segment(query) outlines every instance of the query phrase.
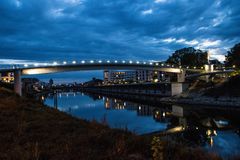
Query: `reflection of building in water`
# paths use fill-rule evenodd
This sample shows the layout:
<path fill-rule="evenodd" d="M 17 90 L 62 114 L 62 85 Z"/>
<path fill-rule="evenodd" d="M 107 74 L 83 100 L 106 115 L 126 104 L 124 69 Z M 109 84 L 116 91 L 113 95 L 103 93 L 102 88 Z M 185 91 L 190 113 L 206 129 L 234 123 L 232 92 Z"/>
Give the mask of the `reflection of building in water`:
<path fill-rule="evenodd" d="M 168 122 L 169 118 L 169 117 L 171 114 L 171 113 L 165 110 L 155 109 L 153 111 L 153 117 L 156 121 L 161 122 Z"/>
<path fill-rule="evenodd" d="M 154 114 L 155 108 L 156 107 L 153 107 L 145 105 L 140 105 L 135 103 L 129 102 L 125 102 L 121 100 L 118 99 L 104 98 L 104 105 L 106 109 L 118 109 L 116 110 L 124 109 L 128 110 L 137 111 L 137 115 L 142 116 L 150 116 Z M 165 116 L 165 114 L 169 112 L 163 112 L 164 118 Z M 158 120 L 155 118 L 154 118 L 154 119 Z"/>
<path fill-rule="evenodd" d="M 138 109 L 137 111 L 138 115 L 145 116 L 149 116 L 153 115 L 153 113 L 154 107 L 152 107 L 144 105 L 140 105 L 139 104 Z"/>
<path fill-rule="evenodd" d="M 206 132 L 206 134 L 208 142 L 210 145 L 212 147 L 214 143 L 213 138 L 215 136 L 217 136 L 217 131 L 216 130 L 212 130 L 208 129 Z"/>
<path fill-rule="evenodd" d="M 125 109 L 125 106 L 123 101 L 115 99 L 105 98 L 104 99 L 104 105 L 106 109 L 119 109 L 117 110 Z"/>

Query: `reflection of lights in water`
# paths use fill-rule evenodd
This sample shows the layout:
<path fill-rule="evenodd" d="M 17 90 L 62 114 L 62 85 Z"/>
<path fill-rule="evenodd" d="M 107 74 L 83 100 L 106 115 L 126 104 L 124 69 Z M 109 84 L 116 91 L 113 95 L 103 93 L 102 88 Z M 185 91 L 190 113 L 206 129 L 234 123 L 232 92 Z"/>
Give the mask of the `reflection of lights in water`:
<path fill-rule="evenodd" d="M 115 104 L 117 101 L 115 98 L 114 100 Z"/>
<path fill-rule="evenodd" d="M 94 104 L 87 104 L 87 107 L 95 107 L 97 105 L 93 103 Z"/>
<path fill-rule="evenodd" d="M 126 102 L 124 102 L 124 106 L 126 106 Z"/>
<path fill-rule="evenodd" d="M 215 130 L 210 130 L 210 129 L 206 131 L 206 135 L 207 135 L 209 139 L 209 143 L 211 147 L 213 146 L 214 142 L 213 137 L 216 136 L 217 136 L 217 131 Z"/>
<path fill-rule="evenodd" d="M 141 110 L 141 106 L 139 106 L 139 110 Z"/>
<path fill-rule="evenodd" d="M 66 96 L 68 97 L 68 92 Z"/>
<path fill-rule="evenodd" d="M 76 96 L 75 92 L 74 94 L 74 98 Z"/>
<path fill-rule="evenodd" d="M 153 116 L 157 119 L 159 116 L 159 111 L 156 111 L 155 115 Z"/>
<path fill-rule="evenodd" d="M 62 96 L 61 92 L 59 95 L 59 98 L 63 97 Z"/>
<path fill-rule="evenodd" d="M 43 102 L 45 98 L 44 97 L 43 95 L 41 98 Z"/>
<path fill-rule="evenodd" d="M 217 133 L 215 129 L 213 132 L 213 133 L 216 137 L 217 135 Z"/>
<path fill-rule="evenodd" d="M 102 101 L 105 101 L 105 97 L 101 98 L 104 100 Z"/>
<path fill-rule="evenodd" d="M 167 130 L 166 133 L 174 133 L 183 131 L 186 129 L 182 126 L 178 126 Z"/>
<path fill-rule="evenodd" d="M 165 112 L 164 111 L 162 115 L 163 115 L 164 118 L 165 116 Z"/>
<path fill-rule="evenodd" d="M 101 96 L 98 96 L 98 99 L 101 99 Z"/>
<path fill-rule="evenodd" d="M 217 131 L 216 130 L 212 130 L 208 129 L 206 132 L 206 135 L 209 136 L 217 136 Z"/>
<path fill-rule="evenodd" d="M 213 139 L 212 135 L 210 138 L 210 146 L 212 147 L 214 142 Z"/>
<path fill-rule="evenodd" d="M 76 105 L 72 107 L 74 109 L 78 109 L 79 107 L 80 106 Z"/>
<path fill-rule="evenodd" d="M 196 127 L 196 130 L 198 130 L 198 127 Z"/>
<path fill-rule="evenodd" d="M 110 108 L 110 104 L 109 101 L 106 101 L 105 104 L 105 108 L 108 109 Z"/>

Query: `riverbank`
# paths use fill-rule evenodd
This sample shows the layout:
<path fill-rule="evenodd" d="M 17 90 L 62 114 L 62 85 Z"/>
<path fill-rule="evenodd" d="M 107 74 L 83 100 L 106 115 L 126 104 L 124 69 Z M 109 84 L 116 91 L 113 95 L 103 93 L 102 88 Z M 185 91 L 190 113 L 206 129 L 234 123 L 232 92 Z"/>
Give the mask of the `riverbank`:
<path fill-rule="evenodd" d="M 161 101 L 166 103 L 175 104 L 180 104 L 201 105 L 217 106 L 222 107 L 240 107 L 240 75 L 235 76 L 231 77 L 230 78 L 224 81 L 214 80 L 216 81 L 211 81 L 207 83 L 202 81 L 198 81 L 198 80 L 186 91 L 181 94 L 176 96 L 170 97 L 161 98 Z"/>
<path fill-rule="evenodd" d="M 4 89 L 0 89 L 0 143 L 0 159 L 73 159 L 121 159 L 125 160 L 132 159 L 140 160 L 147 159 L 197 159 L 201 160 L 206 159 L 221 159 L 217 155 L 208 153 L 205 151 L 197 147 L 187 146 L 182 139 L 182 141 L 173 137 L 169 136 L 160 137 L 156 136 L 138 136 L 130 132 L 116 129 L 112 129 L 107 126 L 107 123 L 103 117 L 102 124 L 92 121 L 87 121 L 76 118 L 52 108 L 45 106 L 34 100 L 20 97 L 15 95 L 11 92 Z"/>
<path fill-rule="evenodd" d="M 107 126 L 93 121 L 90 122 L 75 118 L 67 114 L 43 105 L 33 100 L 19 97 L 8 91 L 1 88 L 0 93 L 0 144 L 0 158 L 5 160 L 10 159 L 57 159 L 55 160 L 64 159 L 135 159 L 149 159 L 151 156 L 149 139 L 137 136 L 129 132 L 116 129 L 111 129 Z"/>
<path fill-rule="evenodd" d="M 204 96 L 200 94 L 191 94 L 191 96 L 182 96 L 182 95 L 171 97 L 167 97 L 161 98 L 161 102 L 169 104 L 181 104 L 198 105 L 214 106 L 225 107 L 240 107 L 240 97 L 216 97 Z"/>

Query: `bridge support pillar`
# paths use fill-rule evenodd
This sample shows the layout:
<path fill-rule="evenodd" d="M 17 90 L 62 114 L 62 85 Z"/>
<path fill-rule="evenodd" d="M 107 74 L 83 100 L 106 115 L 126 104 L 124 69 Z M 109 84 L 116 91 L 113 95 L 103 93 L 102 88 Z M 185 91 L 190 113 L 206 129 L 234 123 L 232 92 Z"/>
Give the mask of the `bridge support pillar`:
<path fill-rule="evenodd" d="M 14 73 L 14 92 L 21 96 L 22 96 L 22 91 L 21 76 L 21 70 L 16 70 Z"/>
<path fill-rule="evenodd" d="M 181 83 L 184 82 L 185 82 L 186 71 L 185 70 L 181 70 L 181 73 L 178 73 L 177 76 L 177 82 Z"/>
<path fill-rule="evenodd" d="M 204 65 L 204 68 L 205 72 L 213 72 L 214 70 L 214 65 L 212 64 L 208 64 Z M 210 75 L 206 75 L 205 77 L 205 81 L 208 82 L 209 82 Z"/>

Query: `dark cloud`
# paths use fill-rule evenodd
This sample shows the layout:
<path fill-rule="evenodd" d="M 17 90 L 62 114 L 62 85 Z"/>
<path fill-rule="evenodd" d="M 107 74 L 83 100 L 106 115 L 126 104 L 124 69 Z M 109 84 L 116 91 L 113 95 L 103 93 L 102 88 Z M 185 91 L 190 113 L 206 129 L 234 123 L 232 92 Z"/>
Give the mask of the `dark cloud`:
<path fill-rule="evenodd" d="M 212 51 L 214 55 L 223 54 L 227 49 L 239 41 L 240 29 L 239 31 L 240 19 L 240 1 L 236 0 L 217 0 L 213 1 L 205 0 L 166 0 L 161 2 L 156 0 L 121 0 L 117 1 L 109 0 L 43 0 L 39 1 L 31 0 L 0 0 L 0 58 L 5 59 L 55 60 L 90 59 L 134 59 L 163 60 L 169 56 L 174 50 L 184 47 L 191 46 Z"/>

